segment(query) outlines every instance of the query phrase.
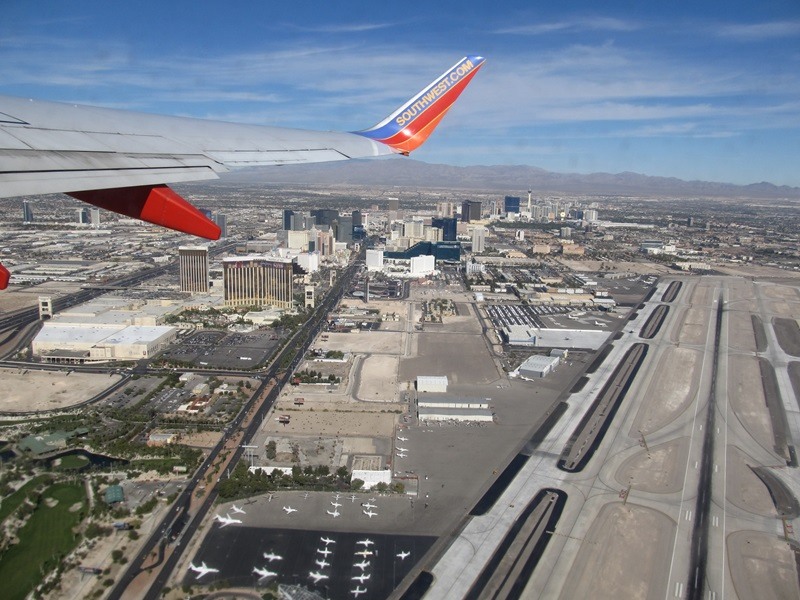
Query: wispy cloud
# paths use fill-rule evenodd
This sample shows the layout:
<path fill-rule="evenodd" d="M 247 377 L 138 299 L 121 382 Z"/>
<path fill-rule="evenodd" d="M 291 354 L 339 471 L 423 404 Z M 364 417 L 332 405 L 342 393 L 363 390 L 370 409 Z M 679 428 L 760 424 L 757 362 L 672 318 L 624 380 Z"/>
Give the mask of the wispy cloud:
<path fill-rule="evenodd" d="M 719 26 L 716 30 L 718 36 L 735 39 L 743 41 L 753 41 L 791 37 L 800 35 L 800 20 L 794 20 L 790 21 L 778 21 L 750 24 L 728 24 Z"/>
<path fill-rule="evenodd" d="M 305 26 L 294 24 L 287 24 L 286 27 L 297 31 L 312 33 L 330 33 L 334 34 L 359 33 L 368 32 L 392 27 L 396 25 L 395 23 L 333 23 L 311 26 Z"/>
<path fill-rule="evenodd" d="M 491 33 L 500 34 L 510 34 L 528 36 L 536 36 L 559 32 L 599 31 L 622 32 L 634 31 L 642 28 L 641 23 L 610 17 L 592 17 L 569 20 L 524 24 L 496 29 Z"/>

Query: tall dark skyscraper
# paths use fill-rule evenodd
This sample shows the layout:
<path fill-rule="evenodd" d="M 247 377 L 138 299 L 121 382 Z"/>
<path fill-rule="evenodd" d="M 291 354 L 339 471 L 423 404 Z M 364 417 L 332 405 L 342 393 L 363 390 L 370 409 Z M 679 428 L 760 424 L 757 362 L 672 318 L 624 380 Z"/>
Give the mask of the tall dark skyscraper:
<path fill-rule="evenodd" d="M 332 225 L 334 221 L 338 219 L 339 215 L 338 211 L 329 209 L 317 209 L 311 211 L 312 216 L 314 216 L 316 220 L 316 225 L 321 225 L 328 226 Z"/>
<path fill-rule="evenodd" d="M 432 218 L 432 226 L 436 228 L 442 229 L 443 233 L 442 237 L 442 241 L 456 241 L 457 237 L 457 219 L 453 217 L 454 218 Z"/>
<path fill-rule="evenodd" d="M 511 213 L 520 213 L 520 197 L 509 196 L 505 196 L 504 201 L 504 210 L 506 214 Z"/>
<path fill-rule="evenodd" d="M 284 209 L 283 214 L 283 230 L 294 230 L 295 212 L 289 209 Z"/>
<path fill-rule="evenodd" d="M 212 219 L 217 226 L 220 227 L 221 233 L 220 238 L 227 238 L 227 218 L 225 214 L 217 212 L 213 212 Z"/>
<path fill-rule="evenodd" d="M 23 223 L 32 223 L 34 219 L 33 211 L 28 201 L 23 201 Z"/>
<path fill-rule="evenodd" d="M 461 218 L 462 222 L 466 222 L 477 221 L 481 219 L 481 212 L 482 208 L 481 201 L 466 200 L 462 204 L 462 214 Z"/>

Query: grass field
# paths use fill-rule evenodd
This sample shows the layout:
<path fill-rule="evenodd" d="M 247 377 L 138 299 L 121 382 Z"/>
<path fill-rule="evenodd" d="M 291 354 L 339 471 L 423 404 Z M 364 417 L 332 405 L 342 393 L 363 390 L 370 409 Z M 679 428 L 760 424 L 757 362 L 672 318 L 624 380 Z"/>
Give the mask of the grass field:
<path fill-rule="evenodd" d="M 40 475 L 28 482 L 15 492 L 6 498 L 3 498 L 0 507 L 0 522 L 6 519 L 22 502 L 29 492 L 30 492 L 48 477 L 44 475 Z"/>
<path fill-rule="evenodd" d="M 78 470 L 83 468 L 90 464 L 89 459 L 81 455 L 68 455 L 60 458 L 58 464 L 53 466 L 55 469 L 64 471 L 69 470 Z"/>
<path fill-rule="evenodd" d="M 59 483 L 48 488 L 42 496 L 42 501 L 26 524 L 19 532 L 20 543 L 14 546 L 0 558 L 0 579 L 3 583 L 3 598 L 10 600 L 23 600 L 26 596 L 42 579 L 42 574 L 51 571 L 74 546 L 76 542 L 72 529 L 79 521 L 82 510 L 69 510 L 79 501 L 85 506 L 85 492 L 83 484 Z M 47 505 L 48 499 L 54 500 L 58 503 L 51 507 Z"/>

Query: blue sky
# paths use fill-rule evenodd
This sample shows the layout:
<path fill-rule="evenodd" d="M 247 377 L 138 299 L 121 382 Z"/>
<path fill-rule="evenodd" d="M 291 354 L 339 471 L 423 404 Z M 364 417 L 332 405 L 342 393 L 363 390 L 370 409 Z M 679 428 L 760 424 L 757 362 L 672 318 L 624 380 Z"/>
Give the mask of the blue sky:
<path fill-rule="evenodd" d="M 428 162 L 460 165 L 525 164 L 561 172 L 631 172 L 742 184 L 763 181 L 800 187 L 800 4 L 797 0 L 750 2 L 569 2 L 556 9 L 553 2 L 436 2 L 426 7 L 420 3 L 316 2 L 82 2 L 4 0 L 0 15 L 0 93 L 223 120 L 318 129 L 358 130 L 375 124 L 465 54 L 482 54 L 488 61 L 437 131 L 413 157 Z"/>

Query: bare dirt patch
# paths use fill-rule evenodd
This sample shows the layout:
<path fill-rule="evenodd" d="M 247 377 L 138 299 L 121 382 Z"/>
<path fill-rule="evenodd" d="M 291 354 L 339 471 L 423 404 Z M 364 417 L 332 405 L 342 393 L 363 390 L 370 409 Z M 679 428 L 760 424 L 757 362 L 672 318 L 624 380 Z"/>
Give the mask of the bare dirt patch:
<path fill-rule="evenodd" d="M 663 566 L 668 563 L 675 531 L 675 522 L 659 511 L 629 503 L 624 506 L 619 502 L 603 506 L 585 538 L 571 569 L 572 576 L 568 578 L 560 596 L 564 600 L 583 598 L 618 600 L 622 598 L 663 599 L 666 594 L 668 569 Z"/>
<path fill-rule="evenodd" d="M 730 571 L 737 597 L 743 599 L 754 599 L 763 600 L 793 598 L 800 596 L 800 588 L 794 554 L 787 543 L 770 534 L 747 530 L 735 532 L 728 536 L 727 541 Z"/>
<path fill-rule="evenodd" d="M 740 307 L 737 302 L 735 310 L 728 310 L 728 344 L 730 348 L 754 353 L 757 349 L 757 345 L 753 326 L 752 313 L 738 310 Z"/>
<path fill-rule="evenodd" d="M 688 455 L 689 438 L 683 437 L 655 446 L 651 446 L 649 454 L 643 449 L 622 463 L 615 476 L 620 485 L 624 486 L 631 485 L 631 489 L 654 493 L 673 493 L 682 490 L 683 476 Z"/>
<path fill-rule="evenodd" d="M 328 340 L 317 339 L 314 346 L 326 350 L 337 350 L 345 352 L 357 351 L 367 353 L 379 353 L 398 354 L 401 350 L 402 332 L 377 330 L 379 331 L 340 333 L 327 333 Z"/>
<path fill-rule="evenodd" d="M 691 403 L 697 392 L 698 380 L 700 371 L 697 367 L 704 357 L 701 351 L 687 348 L 669 347 L 664 351 L 644 399 L 639 408 L 633 427 L 633 432 L 640 431 L 647 435 L 664 427 L 677 418 Z"/>
<path fill-rule="evenodd" d="M 774 438 L 770 416 L 766 403 L 761 382 L 761 372 L 758 359 L 752 356 L 730 355 L 728 369 L 728 394 L 731 405 L 741 423 L 754 439 L 764 448 L 773 454 Z"/>
<path fill-rule="evenodd" d="M 779 344 L 785 353 L 795 357 L 800 357 L 800 328 L 796 319 L 792 318 L 785 318 L 777 317 L 773 319 L 773 327 Z"/>
<path fill-rule="evenodd" d="M 374 355 L 363 359 L 360 368 L 358 389 L 355 390 L 357 399 L 368 401 L 392 402 L 397 399 L 398 383 L 397 379 L 399 363 L 399 356 L 381 355 Z"/>
<path fill-rule="evenodd" d="M 68 375 L 64 372 L 36 371 L 24 372 L 18 369 L 0 369 L 0 410 L 10 412 L 24 412 L 54 410 L 62 409 L 88 400 L 100 393 L 120 380 L 122 376 L 73 372 Z"/>
<path fill-rule="evenodd" d="M 198 448 L 211 449 L 217 445 L 221 437 L 221 432 L 197 432 L 199 433 L 183 434 L 181 437 L 181 443 L 190 446 Z"/>
<path fill-rule="evenodd" d="M 704 344 L 707 336 L 707 330 L 711 317 L 711 311 L 709 307 L 705 306 L 693 306 L 686 311 L 685 315 L 679 336 L 679 342 L 685 344 L 700 345 Z"/>
<path fill-rule="evenodd" d="M 730 445 L 727 448 L 727 483 L 726 498 L 734 505 L 748 512 L 768 517 L 776 517 L 776 512 L 769 491 L 759 477 L 751 470 L 749 465 L 758 465 L 757 461 L 736 446 Z"/>

